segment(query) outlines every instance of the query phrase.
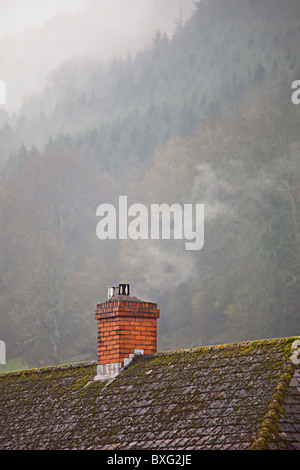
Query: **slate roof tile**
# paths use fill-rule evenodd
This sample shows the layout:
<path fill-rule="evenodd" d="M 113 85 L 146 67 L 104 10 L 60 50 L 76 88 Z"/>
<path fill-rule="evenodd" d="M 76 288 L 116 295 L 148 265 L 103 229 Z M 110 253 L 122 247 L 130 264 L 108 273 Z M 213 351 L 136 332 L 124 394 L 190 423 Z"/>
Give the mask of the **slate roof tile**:
<path fill-rule="evenodd" d="M 296 338 L 284 338 L 206 347 L 136 357 L 113 381 L 95 381 L 96 363 L 86 363 L 9 373 L 0 375 L 0 449 L 152 449 L 178 450 L 187 449 L 298 449 L 300 441 L 300 414 L 299 371 L 290 359 L 292 343 Z"/>

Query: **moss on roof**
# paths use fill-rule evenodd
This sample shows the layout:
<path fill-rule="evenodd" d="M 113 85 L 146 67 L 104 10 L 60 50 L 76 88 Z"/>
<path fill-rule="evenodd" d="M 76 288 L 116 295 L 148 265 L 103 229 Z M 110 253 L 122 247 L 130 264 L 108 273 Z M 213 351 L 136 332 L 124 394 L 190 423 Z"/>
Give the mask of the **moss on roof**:
<path fill-rule="evenodd" d="M 0 404 L 1 410 L 0 449 L 205 449 L 234 449 L 295 448 L 300 442 L 293 433 L 292 444 L 281 431 L 280 422 L 285 412 L 285 399 L 289 392 L 289 385 L 295 372 L 295 366 L 290 360 L 292 342 L 297 338 L 283 338 L 205 347 L 161 353 L 147 356 L 138 356 L 112 381 L 93 381 L 96 374 L 96 363 L 84 363 L 0 374 Z M 295 395 L 295 413 L 288 412 L 300 423 L 300 410 L 296 407 L 300 394 L 300 382 L 299 378 L 299 395 Z"/>

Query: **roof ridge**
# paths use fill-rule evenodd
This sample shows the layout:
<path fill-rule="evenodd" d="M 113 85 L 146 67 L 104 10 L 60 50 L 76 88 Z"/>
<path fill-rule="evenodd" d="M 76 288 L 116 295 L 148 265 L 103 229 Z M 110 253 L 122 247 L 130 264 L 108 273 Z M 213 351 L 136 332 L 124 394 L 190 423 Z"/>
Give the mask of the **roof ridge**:
<path fill-rule="evenodd" d="M 169 356 L 181 353 L 193 353 L 202 351 L 213 350 L 219 351 L 224 349 L 225 351 L 226 349 L 230 350 L 246 346 L 262 344 L 276 344 L 274 343 L 283 344 L 288 343 L 300 338 L 297 336 L 291 336 L 293 337 L 277 338 L 271 338 L 252 340 L 247 340 L 239 342 L 227 343 L 211 345 L 204 345 L 199 347 L 173 350 L 158 352 L 154 356 Z"/>
<path fill-rule="evenodd" d="M 243 347 L 261 344 L 273 344 L 275 343 L 282 344 L 297 340 L 300 336 L 291 336 L 293 337 L 277 338 L 270 338 L 253 340 L 249 340 L 238 342 L 220 344 L 210 345 L 205 345 L 193 348 L 183 348 L 175 350 L 164 351 L 160 351 L 154 354 L 144 355 L 145 358 L 150 356 L 155 357 L 171 356 L 177 354 L 183 354 L 194 353 L 202 351 L 207 351 L 214 350 L 218 351 L 223 350 L 232 350 Z M 30 373 L 38 373 L 49 372 L 57 370 L 63 370 L 97 365 L 97 361 L 84 361 L 74 363 L 57 365 L 47 366 L 39 368 L 23 369 L 21 370 L 4 372 L 0 374 L 0 378 L 9 375 L 11 376 L 26 375 Z M 143 357 L 142 354 L 139 358 Z"/>
<path fill-rule="evenodd" d="M 51 372 L 59 370 L 63 370 L 74 369 L 82 367 L 87 367 L 97 365 L 97 361 L 84 361 L 82 362 L 78 362 L 74 363 L 57 365 L 47 366 L 41 368 L 21 369 L 23 370 L 11 371 L 5 372 L 0 374 L 0 378 L 4 376 L 15 376 L 26 375 L 34 373 L 38 373 Z"/>

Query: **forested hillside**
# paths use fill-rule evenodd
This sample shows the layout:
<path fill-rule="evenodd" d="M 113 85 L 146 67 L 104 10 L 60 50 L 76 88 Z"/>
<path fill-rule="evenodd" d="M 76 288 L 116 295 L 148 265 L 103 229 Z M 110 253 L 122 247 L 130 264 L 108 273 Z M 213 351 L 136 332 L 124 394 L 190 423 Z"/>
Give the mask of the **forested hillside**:
<path fill-rule="evenodd" d="M 159 324 L 159 350 L 300 334 L 300 107 L 291 102 L 293 80 L 300 80 L 300 6 L 298 0 L 202 0 L 190 20 L 184 24 L 178 21 L 172 39 L 158 31 L 151 46 L 124 60 L 115 60 L 107 67 L 95 58 L 75 58 L 52 72 L 43 93 L 29 99 L 18 113 L 11 116 L 2 109 L 0 119 L 0 156 L 2 164 L 0 195 L 0 339 L 5 341 L 9 358 L 20 358 L 30 366 L 96 358 L 96 328 L 93 312 L 97 302 L 105 300 L 108 285 L 129 281 L 133 295 L 158 303 L 161 313 Z M 205 203 L 205 242 L 202 251 L 185 251 L 182 240 L 99 240 L 96 236 L 96 207 L 105 201 L 116 205 L 121 194 L 127 195 L 130 203 Z"/>

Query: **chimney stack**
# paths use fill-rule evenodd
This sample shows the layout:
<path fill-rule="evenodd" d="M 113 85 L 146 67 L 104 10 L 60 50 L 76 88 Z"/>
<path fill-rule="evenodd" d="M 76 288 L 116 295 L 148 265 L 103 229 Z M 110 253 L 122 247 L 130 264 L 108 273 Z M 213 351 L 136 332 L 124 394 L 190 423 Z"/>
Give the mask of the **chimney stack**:
<path fill-rule="evenodd" d="M 156 303 L 142 301 L 136 297 L 130 295 L 130 288 L 129 284 L 120 284 L 116 287 L 112 286 L 108 287 L 108 299 L 104 302 L 97 305 L 97 310 L 95 310 L 95 318 L 97 321 L 98 345 L 97 354 L 97 376 L 113 377 L 117 375 L 122 367 L 129 363 L 135 354 L 149 354 L 157 352 L 157 320 L 159 317 L 159 310 Z"/>

